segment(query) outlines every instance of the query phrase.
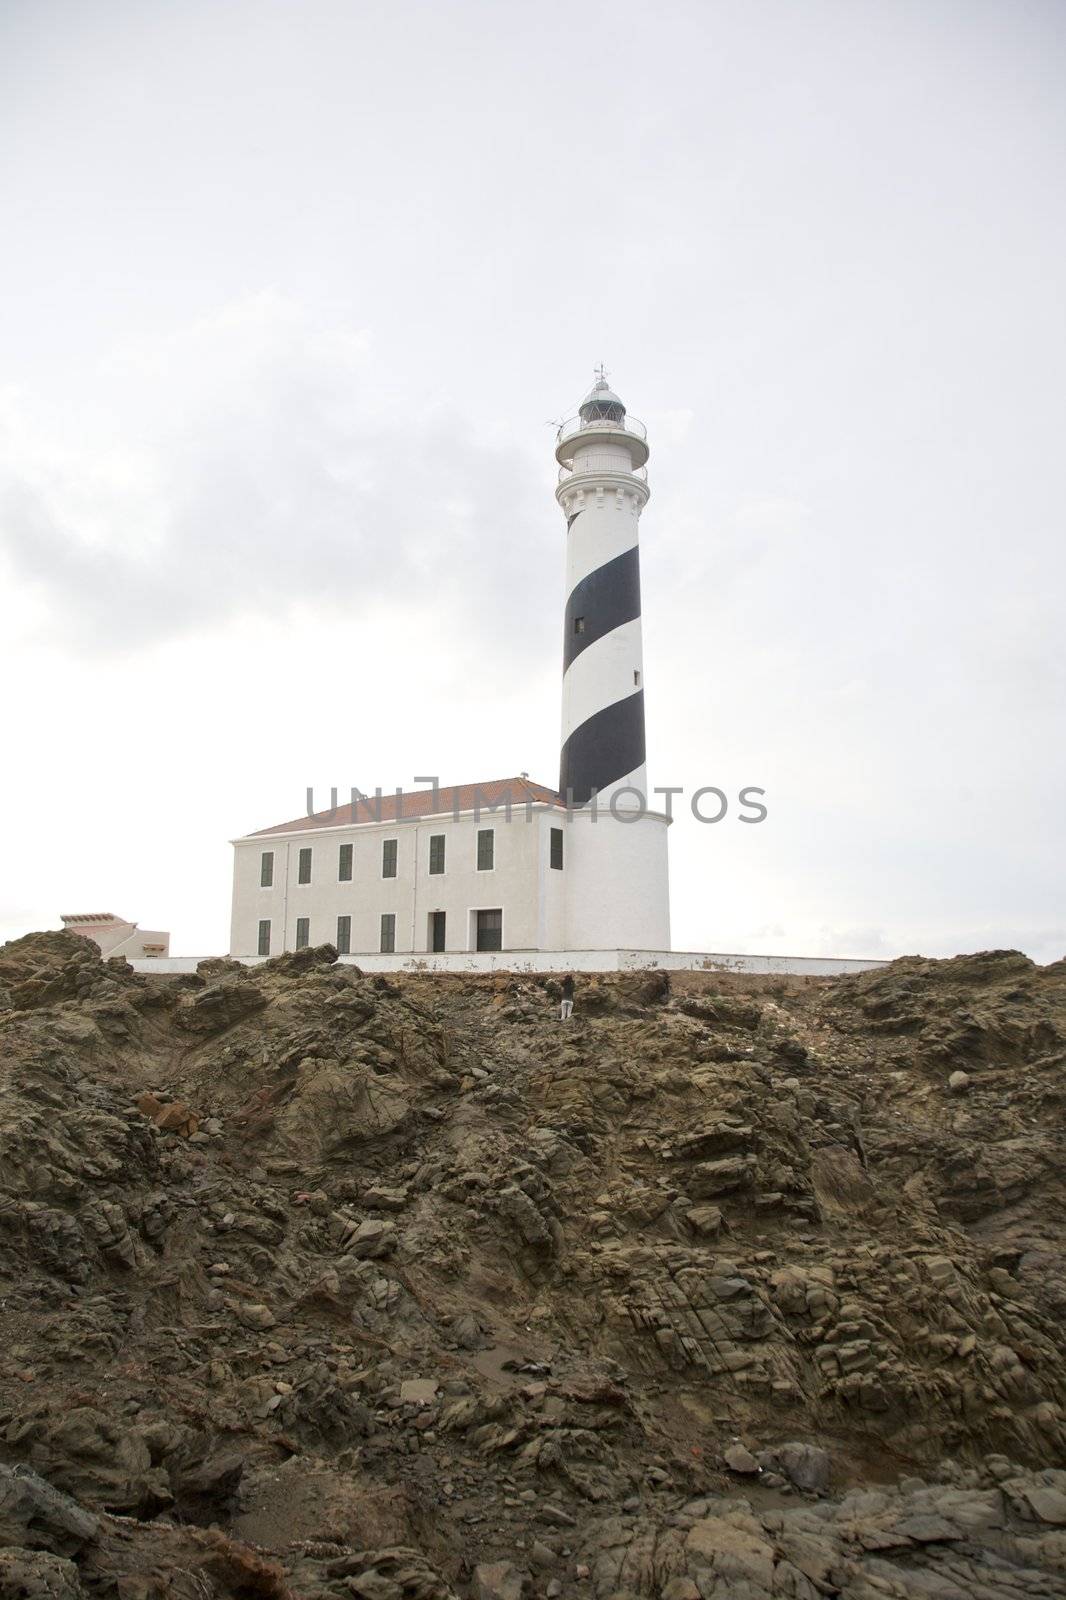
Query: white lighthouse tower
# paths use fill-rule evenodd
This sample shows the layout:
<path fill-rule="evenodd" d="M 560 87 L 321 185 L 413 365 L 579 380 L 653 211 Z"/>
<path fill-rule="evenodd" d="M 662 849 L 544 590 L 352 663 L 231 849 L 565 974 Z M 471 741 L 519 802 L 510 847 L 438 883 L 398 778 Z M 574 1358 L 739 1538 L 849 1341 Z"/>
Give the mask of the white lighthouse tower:
<path fill-rule="evenodd" d="M 572 856 L 580 881 L 569 884 L 567 925 L 571 943 L 577 949 L 610 931 L 610 943 L 670 949 L 666 816 L 652 809 L 647 782 L 638 521 L 649 496 L 646 466 L 649 454 L 645 425 L 628 415 L 623 401 L 608 385 L 603 367 L 575 417 L 559 427 L 556 452 L 560 475 L 556 495 L 567 521 L 566 596 L 564 627 L 562 722 L 559 792 L 583 838 Z"/>

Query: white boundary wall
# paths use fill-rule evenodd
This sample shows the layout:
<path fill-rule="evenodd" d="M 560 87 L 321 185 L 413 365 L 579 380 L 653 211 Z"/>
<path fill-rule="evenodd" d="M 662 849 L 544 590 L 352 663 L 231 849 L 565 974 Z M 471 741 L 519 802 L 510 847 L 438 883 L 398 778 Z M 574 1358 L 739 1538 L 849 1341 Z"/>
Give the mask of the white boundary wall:
<path fill-rule="evenodd" d="M 846 958 L 729 954 L 640 950 L 582 950 L 578 951 L 532 951 L 366 954 L 339 958 L 337 965 L 355 965 L 365 972 L 460 973 L 494 973 L 625 972 L 648 969 L 742 973 L 789 976 L 835 976 L 887 967 L 888 961 Z M 131 967 L 141 973 L 195 973 L 200 957 L 167 957 L 132 960 Z M 268 958 L 246 957 L 236 959 L 249 966 L 259 965 Z"/>

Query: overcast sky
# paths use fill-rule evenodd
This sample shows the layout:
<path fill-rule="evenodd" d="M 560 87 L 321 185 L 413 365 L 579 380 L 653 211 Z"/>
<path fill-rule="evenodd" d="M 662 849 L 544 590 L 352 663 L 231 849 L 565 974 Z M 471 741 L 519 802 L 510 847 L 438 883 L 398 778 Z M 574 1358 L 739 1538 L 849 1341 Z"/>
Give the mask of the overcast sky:
<path fill-rule="evenodd" d="M 462 0 L 4 0 L 0 8 L 0 633 L 5 761 L 0 938 L 58 923 L 60 913 L 111 910 L 171 931 L 176 954 L 227 948 L 232 837 L 301 813 L 306 786 L 468 781 L 519 772 L 557 781 L 565 522 L 555 503 L 551 421 L 573 411 L 599 363 L 650 434 L 652 497 L 641 523 L 650 782 L 767 789 L 766 823 L 701 826 L 683 815 L 670 835 L 675 948 L 862 956 L 1017 945 L 1044 962 L 1064 955 L 1064 368 L 1066 364 L 1066 8 L 1057 0 L 681 0 L 666 6 Z"/>

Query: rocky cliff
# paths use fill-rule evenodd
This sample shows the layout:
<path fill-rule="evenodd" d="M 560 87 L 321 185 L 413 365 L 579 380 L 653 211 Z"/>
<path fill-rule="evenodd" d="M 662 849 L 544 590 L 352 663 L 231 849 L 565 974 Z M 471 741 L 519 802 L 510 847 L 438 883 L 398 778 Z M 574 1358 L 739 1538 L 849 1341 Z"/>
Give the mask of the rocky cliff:
<path fill-rule="evenodd" d="M 313 950 L 248 969 L 218 960 L 188 978 L 140 977 L 75 936 L 42 933 L 0 949 L 0 1596 L 193 1600 L 254 1595 L 373 1600 L 601 1600 L 625 1594 L 686 1600 L 1066 1595 L 1066 1188 L 1062 1144 L 1066 1062 L 1066 970 L 1003 951 L 826 981 L 655 974 L 579 979 L 574 1021 L 560 1025 L 551 979 L 364 976 Z"/>

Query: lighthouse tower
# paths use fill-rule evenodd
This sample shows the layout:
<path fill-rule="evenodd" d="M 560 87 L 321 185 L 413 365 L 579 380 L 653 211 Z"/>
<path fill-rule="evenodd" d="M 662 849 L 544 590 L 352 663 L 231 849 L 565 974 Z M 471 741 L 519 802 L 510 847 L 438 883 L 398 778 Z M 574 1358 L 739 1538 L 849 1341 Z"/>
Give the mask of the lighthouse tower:
<path fill-rule="evenodd" d="M 647 784 L 638 523 L 649 496 L 646 468 L 649 452 L 644 425 L 629 415 L 601 369 L 577 416 L 560 427 L 556 447 L 559 475 L 556 497 L 566 517 L 567 535 L 561 750 L 559 793 L 568 808 L 569 865 L 565 893 L 565 946 L 574 950 L 622 948 L 651 951 L 670 950 L 667 836 L 670 816 L 653 809 Z"/>
<path fill-rule="evenodd" d="M 560 470 L 556 496 L 567 518 L 566 598 L 564 636 L 560 793 L 570 806 L 583 807 L 597 794 L 608 805 L 617 794 L 616 810 L 647 802 L 638 522 L 649 495 L 646 466 L 649 453 L 644 425 L 628 415 L 621 399 L 609 388 L 603 368 L 575 418 L 560 427 L 556 452 Z M 620 789 L 639 792 L 623 796 Z"/>

